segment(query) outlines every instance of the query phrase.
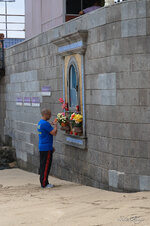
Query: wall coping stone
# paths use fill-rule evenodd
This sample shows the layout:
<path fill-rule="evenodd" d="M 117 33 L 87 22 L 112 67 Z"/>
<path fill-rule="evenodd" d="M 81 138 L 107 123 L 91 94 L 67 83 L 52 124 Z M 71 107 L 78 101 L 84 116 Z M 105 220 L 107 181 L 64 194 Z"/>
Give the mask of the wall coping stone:
<path fill-rule="evenodd" d="M 114 20 L 114 16 L 113 13 L 107 22 L 107 17 L 110 11 L 115 8 L 116 8 L 118 12 L 118 7 L 119 7 L 121 11 L 121 7 L 126 6 L 124 5 L 129 4 L 129 8 L 133 2 L 145 2 L 145 0 L 129 0 L 121 3 L 114 4 L 109 6 L 105 6 L 101 8 L 84 15 L 80 17 L 78 17 L 63 24 L 57 27 L 51 29 L 47 31 L 33 37 L 23 42 L 11 47 L 6 50 L 6 57 L 21 52 L 25 49 L 35 48 L 37 46 L 50 43 L 61 37 L 66 37 L 63 35 L 69 35 L 74 33 L 80 30 L 89 30 L 95 28 L 99 26 L 102 26 L 106 24 L 116 22 L 115 18 Z M 122 18 L 119 22 L 124 21 Z"/>

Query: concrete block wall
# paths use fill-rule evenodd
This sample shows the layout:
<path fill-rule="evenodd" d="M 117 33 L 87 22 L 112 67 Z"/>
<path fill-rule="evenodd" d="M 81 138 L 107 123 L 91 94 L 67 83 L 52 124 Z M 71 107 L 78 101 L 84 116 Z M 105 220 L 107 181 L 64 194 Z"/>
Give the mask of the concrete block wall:
<path fill-rule="evenodd" d="M 64 35 L 73 33 L 79 30 L 88 30 L 88 34 L 87 49 L 85 55 L 85 87 L 86 121 L 87 150 L 82 150 L 63 144 L 63 133 L 59 131 L 54 143 L 56 148 L 52 170 L 52 174 L 58 177 L 92 186 L 120 190 L 137 191 L 150 189 L 150 126 L 149 122 L 150 118 L 150 49 L 149 47 L 150 35 L 149 23 L 150 19 L 150 0 L 132 0 L 100 9 L 68 22 L 61 26 L 41 34 L 34 38 L 9 49 L 6 52 L 5 98 L 6 110 L 1 118 L 3 125 L 5 119 L 5 135 L 12 137 L 13 145 L 15 146 L 20 167 L 37 172 L 39 167 L 38 150 L 38 138 L 36 130 L 36 124 L 40 118 L 40 110 L 44 107 L 50 107 L 54 118 L 60 110 L 60 106 L 57 99 L 62 96 L 63 91 L 62 78 L 62 68 L 63 60 L 57 53 L 57 47 L 50 42 Z M 39 108 L 15 106 L 16 96 L 39 96 L 41 104 Z M 52 97 L 41 97 L 41 87 L 45 85 L 50 85 L 52 89 Z M 1 130 L 1 136 L 4 136 Z"/>
<path fill-rule="evenodd" d="M 3 144 L 5 139 L 4 136 L 4 130 L 5 122 L 4 120 L 6 116 L 6 110 L 5 106 L 6 108 L 5 95 L 5 81 L 4 77 L 1 77 L 0 80 L 0 145 L 2 142 Z"/>

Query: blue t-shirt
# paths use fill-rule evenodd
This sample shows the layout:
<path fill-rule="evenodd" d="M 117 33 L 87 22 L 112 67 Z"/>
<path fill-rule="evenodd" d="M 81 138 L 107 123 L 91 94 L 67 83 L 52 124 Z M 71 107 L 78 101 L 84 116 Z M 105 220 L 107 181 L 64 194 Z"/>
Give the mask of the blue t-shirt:
<path fill-rule="evenodd" d="M 39 151 L 52 151 L 53 149 L 53 137 L 50 133 L 53 129 L 53 128 L 50 124 L 50 123 L 42 119 L 41 119 L 38 124 L 37 128 L 39 136 Z"/>

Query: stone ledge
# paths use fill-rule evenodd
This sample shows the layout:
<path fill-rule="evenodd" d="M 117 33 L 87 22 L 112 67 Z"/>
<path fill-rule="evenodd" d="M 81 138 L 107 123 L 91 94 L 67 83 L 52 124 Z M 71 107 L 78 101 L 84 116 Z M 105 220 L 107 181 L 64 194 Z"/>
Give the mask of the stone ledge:
<path fill-rule="evenodd" d="M 83 136 L 77 136 L 68 134 L 64 134 L 65 138 L 64 140 L 64 144 L 79 148 L 79 149 L 83 149 L 86 150 L 87 148 L 87 137 Z"/>
<path fill-rule="evenodd" d="M 86 49 L 86 45 L 88 33 L 88 31 L 84 30 L 79 30 L 79 31 L 62 37 L 57 39 L 51 42 L 54 44 L 58 47 L 58 54 L 62 56 L 64 56 L 76 53 L 84 53 Z"/>

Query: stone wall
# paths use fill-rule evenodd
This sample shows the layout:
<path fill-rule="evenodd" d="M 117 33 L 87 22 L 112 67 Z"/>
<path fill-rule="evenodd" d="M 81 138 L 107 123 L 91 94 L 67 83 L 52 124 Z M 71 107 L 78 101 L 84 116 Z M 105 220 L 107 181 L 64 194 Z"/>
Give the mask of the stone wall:
<path fill-rule="evenodd" d="M 62 76 L 62 59 L 57 53 L 57 49 L 55 45 L 51 43 L 55 39 L 75 32 L 79 30 L 88 30 L 88 34 L 87 49 L 85 55 L 85 86 L 86 120 L 87 150 L 83 150 L 63 144 L 64 135 L 60 130 L 55 140 L 56 151 L 53 164 L 52 174 L 58 177 L 92 186 L 132 191 L 143 190 L 150 190 L 150 184 L 150 99 L 150 49 L 149 45 L 150 37 L 150 30 L 149 26 L 150 18 L 150 0 L 132 0 L 119 4 L 102 8 L 96 11 L 66 23 L 63 25 L 40 35 L 30 40 L 11 48 L 6 51 L 6 67 L 5 86 L 1 83 L 2 90 L 5 90 L 6 112 L 5 121 L 5 135 L 9 135 L 12 139 L 13 145 L 16 149 L 17 156 L 20 167 L 37 172 L 39 167 L 38 138 L 36 130 L 36 125 L 40 117 L 40 110 L 44 107 L 48 107 L 52 109 L 53 119 L 60 110 L 60 106 L 57 99 L 63 95 Z M 41 107 L 34 107 L 16 106 L 16 96 L 40 96 Z M 52 97 L 41 97 L 41 87 L 48 84 L 52 87 Z M 0 120 L 2 127 L 0 130 L 1 137 L 4 137 L 2 130 L 4 123 L 4 116 L 2 115 Z M 1 94 L 2 99 L 4 100 L 4 94 Z"/>
<path fill-rule="evenodd" d="M 6 106 L 5 99 L 5 81 L 4 77 L 0 77 L 0 145 L 4 142 L 5 138 L 4 137 L 4 127 L 5 125 L 4 120 L 6 116 L 5 113 L 6 113 L 5 104 Z"/>

